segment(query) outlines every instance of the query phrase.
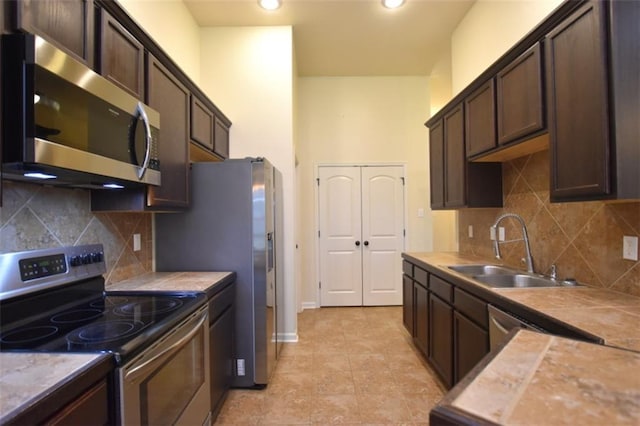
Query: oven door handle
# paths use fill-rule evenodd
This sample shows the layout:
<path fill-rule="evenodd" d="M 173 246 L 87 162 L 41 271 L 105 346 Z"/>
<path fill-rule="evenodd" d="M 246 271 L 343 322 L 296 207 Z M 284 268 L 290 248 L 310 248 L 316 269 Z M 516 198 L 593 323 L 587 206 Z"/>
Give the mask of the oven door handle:
<path fill-rule="evenodd" d="M 125 374 L 125 380 L 133 382 L 138 377 L 144 373 L 145 368 L 161 359 L 167 358 L 182 348 L 183 345 L 197 334 L 202 326 L 208 319 L 208 315 L 206 310 L 198 322 L 186 335 L 182 337 L 168 348 L 155 355 L 150 359 L 132 369 Z"/>

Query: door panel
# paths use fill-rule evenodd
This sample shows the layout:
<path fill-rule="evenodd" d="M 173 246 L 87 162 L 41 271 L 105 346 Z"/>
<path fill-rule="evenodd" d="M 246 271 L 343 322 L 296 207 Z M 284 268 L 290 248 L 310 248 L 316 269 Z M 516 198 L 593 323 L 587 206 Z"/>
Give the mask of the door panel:
<path fill-rule="evenodd" d="M 401 276 L 402 266 L 401 253 L 404 248 L 404 211 L 403 168 L 399 166 L 387 167 L 362 167 L 362 202 L 363 210 L 362 214 L 363 256 L 363 302 L 364 306 L 381 305 L 400 305 L 402 301 L 402 287 Z"/>
<path fill-rule="evenodd" d="M 320 262 L 321 306 L 402 305 L 401 258 L 400 254 L 404 247 L 404 207 L 403 168 L 399 166 L 319 167 Z"/>
<path fill-rule="evenodd" d="M 320 258 L 321 306 L 362 306 L 362 243 L 361 238 L 360 169 L 356 167 L 320 167 L 319 176 L 320 181 L 319 192 L 321 210 L 320 217 Z"/>

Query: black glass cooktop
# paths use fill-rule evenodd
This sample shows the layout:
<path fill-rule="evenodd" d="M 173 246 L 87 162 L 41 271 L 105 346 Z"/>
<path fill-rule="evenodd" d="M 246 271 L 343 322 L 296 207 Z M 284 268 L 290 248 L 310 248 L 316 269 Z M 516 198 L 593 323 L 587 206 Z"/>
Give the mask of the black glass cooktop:
<path fill-rule="evenodd" d="M 39 317 L 30 316 L 30 320 L 19 321 L 0 332 L 0 350 L 5 351 L 23 350 L 28 351 L 63 352 L 111 352 L 122 358 L 131 355 L 151 341 L 167 331 L 205 302 L 205 295 L 193 293 L 164 293 L 158 294 L 120 293 L 106 294 L 59 310 L 53 310 Z"/>

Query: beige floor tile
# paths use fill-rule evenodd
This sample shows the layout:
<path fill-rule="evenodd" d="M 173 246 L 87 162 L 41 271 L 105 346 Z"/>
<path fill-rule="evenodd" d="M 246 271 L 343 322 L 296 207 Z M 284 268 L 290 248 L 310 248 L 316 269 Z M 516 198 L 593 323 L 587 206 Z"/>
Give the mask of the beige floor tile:
<path fill-rule="evenodd" d="M 232 390 L 215 422 L 216 425 L 261 425 L 265 424 L 284 425 L 308 424 L 321 425 L 337 424 L 350 425 L 428 425 L 428 414 L 433 405 L 441 399 L 445 391 L 423 357 L 413 345 L 411 337 L 402 325 L 402 307 L 356 307 L 352 308 L 324 308 L 304 311 L 298 316 L 299 342 L 286 344 L 269 384 L 265 390 Z"/>

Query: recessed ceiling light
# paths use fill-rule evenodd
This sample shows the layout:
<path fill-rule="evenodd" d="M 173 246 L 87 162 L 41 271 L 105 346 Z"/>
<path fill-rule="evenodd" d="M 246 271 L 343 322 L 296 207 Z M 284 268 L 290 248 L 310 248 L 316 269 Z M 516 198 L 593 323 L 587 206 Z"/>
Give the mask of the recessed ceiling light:
<path fill-rule="evenodd" d="M 406 0 L 382 0 L 382 2 L 383 6 L 390 9 L 394 9 L 399 7 L 403 5 L 405 1 Z"/>
<path fill-rule="evenodd" d="M 274 10 L 278 9 L 281 5 L 282 1 L 280 0 L 258 0 L 258 3 L 263 9 L 268 10 Z"/>

